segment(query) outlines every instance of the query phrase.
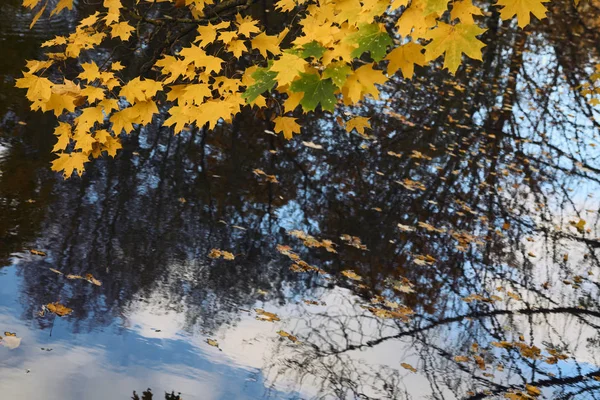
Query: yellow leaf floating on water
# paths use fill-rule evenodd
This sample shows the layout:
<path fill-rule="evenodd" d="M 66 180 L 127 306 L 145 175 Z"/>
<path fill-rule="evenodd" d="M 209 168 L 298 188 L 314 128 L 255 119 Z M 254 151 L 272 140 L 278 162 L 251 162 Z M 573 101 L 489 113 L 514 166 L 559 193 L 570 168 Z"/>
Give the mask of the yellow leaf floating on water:
<path fill-rule="evenodd" d="M 411 372 L 415 373 L 417 372 L 416 367 L 415 369 L 412 365 L 403 362 L 403 363 L 399 364 L 404 368 L 411 371 Z"/>
<path fill-rule="evenodd" d="M 206 342 L 210 345 L 214 347 L 217 347 L 218 349 L 219 345 L 218 342 L 216 340 L 212 339 L 208 338 L 210 339 L 206 339 Z"/>
<path fill-rule="evenodd" d="M 46 308 L 51 312 L 59 316 L 65 316 L 71 314 L 73 310 L 57 302 L 54 303 L 50 303 L 46 305 Z"/>
<path fill-rule="evenodd" d="M 354 271 L 350 270 L 345 270 L 340 273 L 350 279 L 357 281 L 361 281 L 362 279 L 362 277 L 356 274 Z"/>
<path fill-rule="evenodd" d="M 31 254 L 44 257 L 47 255 L 45 252 L 33 249 L 31 249 L 29 250 Z"/>
<path fill-rule="evenodd" d="M 234 260 L 235 256 L 231 253 L 223 250 L 215 249 L 211 249 L 210 254 L 209 252 L 209 257 L 214 259 L 221 258 L 225 259 L 226 260 Z"/>
<path fill-rule="evenodd" d="M 297 343 L 298 341 L 297 337 L 289 333 L 282 330 L 279 330 L 277 333 L 282 337 L 286 338 L 293 342 L 293 343 Z"/>
<path fill-rule="evenodd" d="M 541 390 L 538 388 L 534 386 L 527 384 L 525 386 L 528 394 L 534 396 L 540 396 L 541 394 Z"/>
<path fill-rule="evenodd" d="M 268 312 L 262 309 L 254 309 L 257 314 L 257 315 L 256 319 L 271 322 L 280 321 L 280 319 L 276 314 Z"/>
<path fill-rule="evenodd" d="M 13 333 L 6 331 L 4 333 L 5 336 L 10 337 L 16 337 L 16 333 Z"/>
<path fill-rule="evenodd" d="M 363 250 L 367 250 L 367 249 L 366 245 L 362 244 L 360 238 L 346 234 L 342 234 L 340 237 L 342 240 L 346 242 L 346 244 L 359 249 Z"/>
<path fill-rule="evenodd" d="M 101 286 L 102 284 L 100 281 L 93 277 L 93 275 L 88 273 L 87 275 L 86 273 L 85 280 L 86 280 L 91 283 L 97 286 Z"/>

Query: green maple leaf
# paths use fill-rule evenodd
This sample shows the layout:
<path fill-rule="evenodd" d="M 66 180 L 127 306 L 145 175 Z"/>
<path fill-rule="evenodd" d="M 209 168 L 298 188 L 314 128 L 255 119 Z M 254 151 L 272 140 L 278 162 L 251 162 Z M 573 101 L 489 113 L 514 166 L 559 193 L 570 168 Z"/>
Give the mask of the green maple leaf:
<path fill-rule="evenodd" d="M 326 50 L 326 48 L 316 41 L 312 41 L 312 42 L 305 44 L 300 51 L 299 56 L 305 58 L 313 57 L 316 59 L 320 59 L 323 55 Z"/>
<path fill-rule="evenodd" d="M 301 78 L 291 83 L 290 90 L 293 92 L 302 92 L 304 95 L 300 103 L 305 111 L 312 111 L 321 103 L 321 109 L 333 112 L 336 104 L 336 98 L 334 94 L 335 86 L 330 78 L 322 79 L 318 74 L 306 73 L 300 73 L 300 77 Z"/>
<path fill-rule="evenodd" d="M 359 26 L 359 31 L 349 36 L 346 40 L 359 46 L 352 52 L 351 56 L 358 58 L 365 52 L 370 52 L 371 58 L 375 61 L 380 61 L 386 55 L 387 47 L 392 45 L 394 43 L 383 26 L 376 23 L 370 24 L 363 24 Z"/>
<path fill-rule="evenodd" d="M 335 62 L 328 65 L 326 69 L 323 72 L 323 77 L 326 78 L 331 78 L 331 79 L 335 85 L 341 88 L 344 84 L 346 80 L 348 75 L 352 74 L 352 70 L 350 66 L 344 62 Z"/>
<path fill-rule="evenodd" d="M 278 73 L 269 70 L 269 68 L 259 68 L 250 76 L 255 80 L 254 84 L 250 85 L 241 96 L 249 103 L 252 103 L 257 97 L 263 93 L 272 89 L 276 84 L 276 78 Z"/>

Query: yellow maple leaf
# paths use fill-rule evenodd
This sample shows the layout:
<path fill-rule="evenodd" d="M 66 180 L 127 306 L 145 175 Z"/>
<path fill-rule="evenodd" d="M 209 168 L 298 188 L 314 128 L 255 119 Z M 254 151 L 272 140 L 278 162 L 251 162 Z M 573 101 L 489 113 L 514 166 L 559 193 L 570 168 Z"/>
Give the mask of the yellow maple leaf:
<path fill-rule="evenodd" d="M 293 54 L 287 53 L 283 53 L 278 60 L 274 61 L 270 69 L 270 71 L 278 72 L 276 79 L 279 85 L 283 86 L 290 83 L 302 72 L 304 72 L 308 63 L 302 58 Z"/>
<path fill-rule="evenodd" d="M 90 83 L 97 79 L 101 79 L 101 76 L 98 65 L 94 62 L 93 61 L 89 63 L 85 63 L 81 64 L 81 68 L 82 67 L 84 71 L 78 75 L 78 78 L 82 80 L 86 80 Z"/>
<path fill-rule="evenodd" d="M 352 130 L 356 129 L 356 130 L 359 134 L 364 135 L 365 131 L 365 128 L 371 128 L 369 121 L 369 118 L 365 117 L 357 116 L 346 122 L 345 127 L 346 130 L 349 134 Z"/>
<path fill-rule="evenodd" d="M 141 102 L 137 102 L 131 109 L 131 115 L 135 115 L 133 123 L 137 124 L 146 125 L 152 122 L 153 115 L 159 113 L 158 107 L 155 102 L 151 100 Z"/>
<path fill-rule="evenodd" d="M 105 94 L 103 89 L 98 87 L 91 86 L 87 86 L 81 91 L 81 95 L 87 97 L 88 102 L 91 104 L 98 100 L 102 100 L 105 98 Z"/>
<path fill-rule="evenodd" d="M 118 136 L 124 129 L 127 134 L 133 132 L 133 124 L 138 116 L 136 111 L 133 107 L 129 107 L 115 113 L 110 117 L 110 121 L 113 125 L 112 126 L 112 131 Z"/>
<path fill-rule="evenodd" d="M 360 67 L 351 74 L 347 79 L 342 88 L 342 92 L 344 96 L 344 100 L 346 104 L 351 104 L 356 103 L 362 99 L 364 95 L 369 94 L 375 99 L 378 99 L 379 92 L 375 85 L 384 83 L 388 80 L 382 72 L 382 71 L 373 69 L 372 64 L 367 64 Z"/>
<path fill-rule="evenodd" d="M 481 49 L 486 45 L 475 37 L 486 31 L 476 25 L 460 23 L 455 25 L 450 25 L 439 21 L 438 27 L 428 32 L 426 38 L 432 40 L 425 48 L 425 53 L 426 61 L 432 61 L 444 53 L 444 68 L 448 68 L 448 70 L 454 74 L 461 62 L 462 56 L 462 52 L 473 59 L 482 60 Z"/>
<path fill-rule="evenodd" d="M 124 69 L 125 68 L 122 64 L 122 63 L 118 61 L 111 63 L 111 70 L 116 71 L 120 71 Z"/>
<path fill-rule="evenodd" d="M 226 119 L 230 117 L 231 113 L 229 108 L 224 106 L 222 102 L 218 101 L 212 101 L 210 100 L 197 107 L 193 114 L 194 119 L 197 126 L 201 127 L 208 123 L 208 128 L 213 129 L 221 118 Z"/>
<path fill-rule="evenodd" d="M 57 159 L 52 162 L 51 170 L 58 172 L 64 171 L 63 176 L 65 180 L 70 177 L 74 171 L 78 171 L 77 172 L 80 177 L 84 171 L 84 164 L 89 161 L 89 157 L 81 152 L 74 153 L 63 153 L 59 154 Z"/>
<path fill-rule="evenodd" d="M 233 53 L 234 57 L 239 58 L 248 50 L 246 44 L 244 40 L 236 40 L 234 39 L 227 44 L 227 50 Z"/>
<path fill-rule="evenodd" d="M 207 84 L 203 83 L 195 84 L 186 85 L 183 92 L 178 99 L 180 104 L 194 104 L 199 106 L 200 104 L 204 103 L 205 98 L 209 98 L 212 97 L 212 93 L 211 86 Z"/>
<path fill-rule="evenodd" d="M 530 14 L 532 14 L 541 20 L 545 18 L 547 10 L 543 3 L 550 1 L 548 0 L 499 0 L 495 5 L 503 7 L 500 11 L 501 18 L 505 20 L 510 19 L 516 15 L 518 24 L 519 27 L 523 28 L 530 23 Z"/>
<path fill-rule="evenodd" d="M 115 24 L 111 26 L 111 37 L 113 38 L 118 37 L 123 41 L 128 41 L 131 36 L 131 32 L 136 29 L 135 28 L 127 23 L 128 22 L 121 22 Z"/>
<path fill-rule="evenodd" d="M 122 149 L 122 146 L 120 141 L 118 138 L 114 138 L 111 136 L 107 138 L 106 142 L 102 144 L 102 151 L 107 151 L 108 155 L 114 158 L 115 157 L 118 150 Z"/>
<path fill-rule="evenodd" d="M 396 24 L 399 34 L 404 37 L 407 36 L 411 36 L 415 40 L 422 37 L 428 30 L 436 25 L 438 14 L 434 13 L 426 14 L 424 10 L 426 5 L 423 0 L 413 0 L 411 5 L 401 15 Z"/>
<path fill-rule="evenodd" d="M 203 48 L 209 44 L 215 41 L 218 32 L 214 25 L 208 24 L 209 25 L 202 26 L 202 25 L 197 28 L 198 35 L 194 42 L 199 44 L 199 46 Z"/>
<path fill-rule="evenodd" d="M 73 140 L 75 141 L 75 149 L 79 149 L 86 155 L 93 150 L 94 144 L 96 143 L 96 139 L 92 135 L 85 132 L 76 130 L 73 136 Z"/>
<path fill-rule="evenodd" d="M 188 64 L 193 63 L 196 68 L 205 68 L 206 72 L 209 73 L 214 72 L 219 73 L 222 68 L 221 64 L 225 61 L 220 58 L 208 55 L 198 46 L 191 46 L 181 50 L 180 54 Z"/>
<path fill-rule="evenodd" d="M 241 14 L 237 14 L 236 19 L 237 31 L 238 35 L 243 35 L 249 38 L 251 34 L 260 32 L 260 29 L 256 26 L 257 22 L 250 16 L 242 17 Z"/>
<path fill-rule="evenodd" d="M 49 111 L 53 111 L 56 117 L 61 115 L 65 110 L 68 112 L 74 112 L 76 107 L 75 106 L 76 96 L 68 93 L 56 93 L 52 92 L 50 99 L 46 102 L 42 102 L 38 101 L 33 102 L 31 106 L 32 110 L 40 109 L 44 112 Z"/>
<path fill-rule="evenodd" d="M 26 96 L 31 102 L 38 101 L 45 102 L 49 101 L 52 94 L 52 89 L 53 83 L 49 80 L 47 78 L 39 77 L 30 73 L 25 73 L 23 78 L 17 79 L 15 86 L 19 88 L 24 88 L 28 89 Z"/>
<path fill-rule="evenodd" d="M 301 126 L 296 123 L 296 119 L 292 117 L 279 116 L 274 119 L 275 124 L 274 131 L 277 133 L 283 133 L 285 138 L 288 140 L 292 139 L 294 133 L 299 134 L 301 130 Z"/>
<path fill-rule="evenodd" d="M 302 99 L 304 95 L 304 93 L 300 92 L 287 92 L 288 96 L 288 97 L 284 102 L 284 109 L 286 113 L 289 112 L 294 111 L 299 104 Z"/>
<path fill-rule="evenodd" d="M 280 41 L 278 36 L 273 36 L 267 35 L 264 31 L 258 35 L 254 37 L 251 41 L 252 48 L 257 49 L 263 57 L 267 58 L 267 52 L 269 52 L 274 56 L 278 56 L 281 52 L 279 45 Z"/>
<path fill-rule="evenodd" d="M 104 20 L 107 26 L 119 21 L 120 14 L 120 10 L 122 6 L 121 0 L 104 0 L 103 5 L 105 7 L 108 9 L 107 15 L 105 16 Z"/>
<path fill-rule="evenodd" d="M 275 4 L 275 8 L 284 12 L 286 12 L 290 11 L 296 7 L 296 1 L 294 0 L 278 0 Z"/>
<path fill-rule="evenodd" d="M 421 45 L 411 42 L 409 42 L 394 49 L 384 58 L 389 61 L 387 68 L 388 75 L 393 75 L 399 68 L 402 72 L 404 78 L 411 79 L 414 73 L 414 65 L 417 64 L 422 66 L 426 64 L 424 55 L 422 52 L 423 48 Z"/>
<path fill-rule="evenodd" d="M 64 150 L 70 143 L 72 131 L 71 125 L 63 122 L 59 122 L 59 125 L 55 129 L 53 133 L 58 139 L 57 143 L 54 146 L 52 151 L 55 152 Z"/>
<path fill-rule="evenodd" d="M 474 15 L 482 16 L 483 14 L 480 8 L 472 4 L 471 0 L 461 0 L 453 3 L 452 8 L 450 15 L 451 20 L 458 19 L 463 23 L 474 24 L 475 22 L 473 18 Z"/>
<path fill-rule="evenodd" d="M 187 106 L 172 106 L 169 110 L 170 117 L 163 122 L 163 126 L 167 126 L 169 127 L 175 125 L 174 132 L 176 134 L 180 133 L 185 127 L 187 125 L 191 123 L 192 116 L 191 115 L 191 108 Z"/>

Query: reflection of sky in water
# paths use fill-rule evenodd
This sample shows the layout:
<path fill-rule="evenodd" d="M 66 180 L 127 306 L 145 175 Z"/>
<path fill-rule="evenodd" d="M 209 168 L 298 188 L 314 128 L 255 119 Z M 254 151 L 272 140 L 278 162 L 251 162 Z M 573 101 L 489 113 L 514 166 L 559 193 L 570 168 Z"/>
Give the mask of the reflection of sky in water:
<path fill-rule="evenodd" d="M 256 367 L 235 362 L 215 348 L 189 335 L 180 333 L 177 315 L 154 315 L 142 309 L 124 317 L 127 327 L 122 328 L 123 321 L 115 320 L 112 325 L 86 333 L 73 333 L 67 319 L 56 318 L 51 331 L 33 330 L 18 317 L 23 310 L 19 301 L 20 278 L 16 274 L 16 267 L 3 268 L 0 277 L 0 325 L 2 330 L 12 331 L 22 338 L 21 346 L 13 351 L 0 346 L 0 369 L 2 397 L 32 399 L 44 394 L 45 399 L 127 399 L 133 390 L 140 392 L 150 386 L 157 395 L 163 390 L 174 390 L 182 392 L 186 399 L 250 399 L 261 398 L 267 393 L 274 398 L 286 398 L 293 396 L 265 388 L 263 376 Z M 152 329 L 165 329 L 160 333 Z M 40 348 L 53 348 L 46 352 Z"/>

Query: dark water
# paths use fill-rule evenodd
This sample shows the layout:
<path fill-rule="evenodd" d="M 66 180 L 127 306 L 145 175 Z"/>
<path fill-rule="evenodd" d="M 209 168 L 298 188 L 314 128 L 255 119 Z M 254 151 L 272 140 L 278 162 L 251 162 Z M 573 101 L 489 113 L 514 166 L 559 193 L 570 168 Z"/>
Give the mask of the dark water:
<path fill-rule="evenodd" d="M 54 118 L 30 111 L 23 92 L 12 87 L 26 59 L 39 57 L 39 42 L 73 26 L 69 19 L 41 23 L 32 33 L 27 30 L 29 17 L 13 2 L 3 2 L 0 29 L 0 330 L 0 399 L 126 399 L 151 387 L 155 399 L 173 391 L 185 399 L 287 399 L 330 398 L 419 399 L 504 398 L 507 393 L 542 391 L 541 399 L 600 399 L 599 219 L 600 169 L 597 113 L 575 89 L 590 73 L 599 43 L 594 25 L 570 9 L 552 9 L 556 16 L 524 33 L 489 21 L 483 62 L 468 62 L 455 78 L 434 68 L 419 69 L 415 81 L 391 80 L 380 99 L 346 111 L 371 117 L 371 138 L 345 132 L 332 116 L 307 116 L 302 135 L 289 142 L 269 134 L 270 125 L 249 112 L 212 132 L 198 130 L 176 136 L 159 125 L 130 136 L 118 157 L 91 163 L 83 177 L 65 180 L 50 171 Z M 74 310 L 70 316 L 39 315 L 43 305 L 58 301 Z M 334 242 L 335 253 L 294 236 L 293 230 Z M 322 272 L 297 272 L 289 252 Z M 230 251 L 235 260 L 210 259 L 211 249 Z M 256 308 L 277 314 L 279 321 L 262 321 Z M 65 276 L 92 274 L 102 286 Z M 297 343 L 279 335 L 280 330 L 297 336 Z M 276 182 L 254 172 L 256 168 L 276 177 Z M 302 141 L 318 143 L 322 149 L 305 146 Z"/>

